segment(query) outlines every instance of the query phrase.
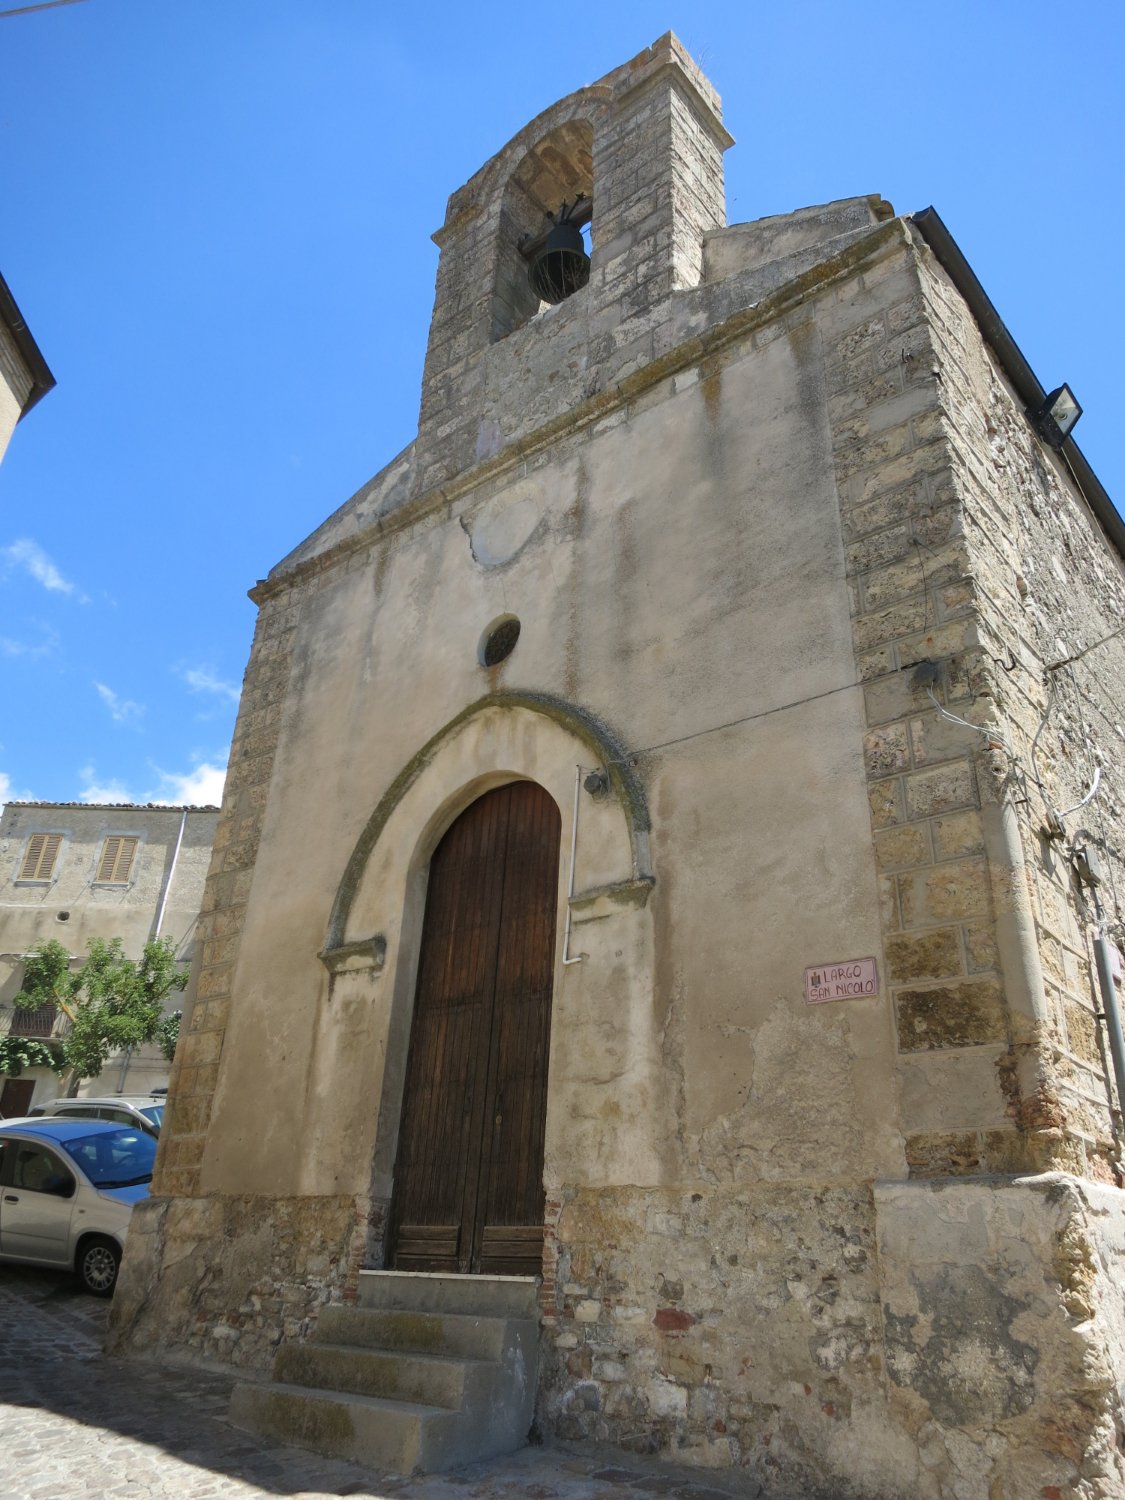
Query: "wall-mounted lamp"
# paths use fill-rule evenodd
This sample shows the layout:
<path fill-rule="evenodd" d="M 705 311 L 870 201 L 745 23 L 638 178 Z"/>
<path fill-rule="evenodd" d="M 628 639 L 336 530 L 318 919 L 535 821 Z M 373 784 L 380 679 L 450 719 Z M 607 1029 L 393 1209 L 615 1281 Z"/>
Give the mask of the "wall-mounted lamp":
<path fill-rule="evenodd" d="M 1038 432 L 1052 448 L 1060 448 L 1082 414 L 1082 409 L 1068 385 L 1064 383 L 1049 394 L 1039 408 L 1029 408 L 1027 414 Z"/>

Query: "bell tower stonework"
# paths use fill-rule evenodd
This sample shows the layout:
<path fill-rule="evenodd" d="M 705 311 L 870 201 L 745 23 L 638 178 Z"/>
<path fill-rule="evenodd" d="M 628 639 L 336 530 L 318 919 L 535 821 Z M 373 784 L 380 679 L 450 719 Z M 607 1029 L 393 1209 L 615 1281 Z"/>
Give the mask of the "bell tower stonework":
<path fill-rule="evenodd" d="M 618 69 L 545 110 L 448 199 L 416 439 L 253 588 L 258 614 L 152 1196 L 135 1210 L 110 1333 L 119 1352 L 220 1360 L 277 1377 L 237 1398 L 263 1428 L 394 1468 L 460 1461 L 465 1446 L 378 1446 L 416 1420 L 395 1406 L 405 1391 L 493 1453 L 527 1435 L 606 1443 L 746 1476 L 758 1493 L 896 1500 L 1092 1500 L 1125 1494 L 1125 1209 L 1113 1051 L 1125 850 L 1125 527 L 1071 436 L 1052 446 L 1030 418 L 1045 394 L 937 213 L 900 214 L 871 194 L 727 226 L 719 96 L 670 34 Z M 338 1353 L 405 1312 L 442 1340 L 442 1317 L 484 1318 L 524 1380 L 494 1423 L 417 1384 L 427 1351 Z M 565 239 L 568 272 L 552 305 L 534 273 Z"/>

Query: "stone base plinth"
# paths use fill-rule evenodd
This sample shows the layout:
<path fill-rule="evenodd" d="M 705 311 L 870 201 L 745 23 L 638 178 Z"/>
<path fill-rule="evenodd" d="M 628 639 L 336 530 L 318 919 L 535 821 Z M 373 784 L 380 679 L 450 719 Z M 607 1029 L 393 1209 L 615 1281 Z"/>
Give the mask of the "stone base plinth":
<path fill-rule="evenodd" d="M 1104 1500 L 1125 1494 L 1121 1389 L 1125 1378 L 1125 1193 L 1061 1174 L 916 1182 L 700 1184 L 671 1188 L 552 1189 L 548 1195 L 548 1259 L 540 1292 L 541 1340 L 537 1424 L 547 1438 L 600 1441 L 703 1466 L 742 1469 L 770 1494 L 924 1500 Z M 188 1357 L 265 1370 L 280 1342 L 306 1338 L 323 1304 L 352 1296 L 364 1250 L 367 1212 L 354 1198 L 283 1198 L 152 1199 L 137 1209 L 111 1322 L 111 1348 L 120 1353 Z"/>

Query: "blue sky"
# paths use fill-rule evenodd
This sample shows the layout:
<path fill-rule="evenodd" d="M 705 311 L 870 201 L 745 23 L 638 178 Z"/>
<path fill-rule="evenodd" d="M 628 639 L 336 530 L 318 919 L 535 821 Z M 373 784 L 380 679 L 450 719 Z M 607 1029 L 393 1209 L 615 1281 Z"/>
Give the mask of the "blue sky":
<path fill-rule="evenodd" d="M 1075 437 L 1120 507 L 1125 469 L 1119 423 L 1125 150 L 1121 97 L 1125 6 L 1087 1 L 1064 9 L 1035 0 L 976 3 L 709 3 L 541 7 L 491 3 L 391 6 L 347 0 L 84 0 L 0 21 L 0 157 L 5 193 L 0 266 L 60 384 L 17 428 L 0 473 L 0 798 L 204 801 L 218 796 L 255 615 L 245 590 L 413 437 L 437 254 L 428 236 L 443 221 L 445 198 L 544 106 L 624 61 L 668 28 L 676 30 L 718 86 L 736 146 L 727 154 L 728 217 L 734 223 L 859 193 L 882 192 L 900 213 L 936 205 L 1044 384 L 1069 380 L 1086 410 Z"/>

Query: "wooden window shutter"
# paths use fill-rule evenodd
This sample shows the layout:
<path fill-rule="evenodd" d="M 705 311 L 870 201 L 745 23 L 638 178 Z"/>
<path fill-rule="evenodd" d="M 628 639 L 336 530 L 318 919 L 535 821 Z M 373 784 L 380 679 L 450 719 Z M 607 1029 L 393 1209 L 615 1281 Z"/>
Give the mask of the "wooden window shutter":
<path fill-rule="evenodd" d="M 62 841 L 62 834 L 33 834 L 29 840 L 19 878 L 25 880 L 50 880 Z"/>
<path fill-rule="evenodd" d="M 106 838 L 96 878 L 98 883 L 127 883 L 138 842 L 138 838 L 120 837 L 115 836 Z"/>

